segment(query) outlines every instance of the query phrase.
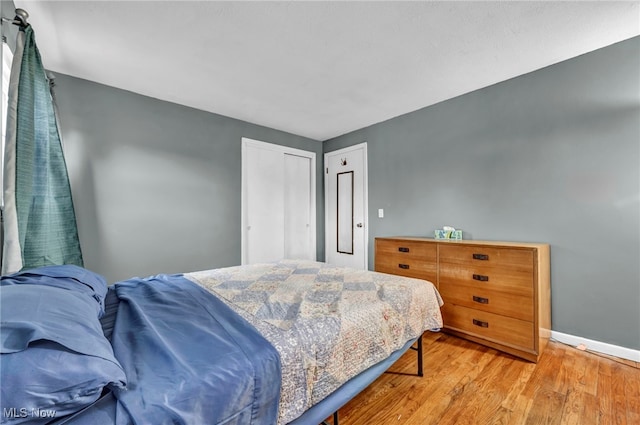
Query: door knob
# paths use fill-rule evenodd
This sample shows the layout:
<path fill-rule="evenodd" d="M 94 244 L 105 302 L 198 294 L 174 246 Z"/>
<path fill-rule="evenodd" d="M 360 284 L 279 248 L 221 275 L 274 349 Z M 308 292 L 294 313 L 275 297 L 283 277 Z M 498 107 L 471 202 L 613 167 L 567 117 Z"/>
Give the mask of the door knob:
<path fill-rule="evenodd" d="M 363 223 L 358 223 L 355 225 L 359 228 L 362 228 L 363 227 Z"/>

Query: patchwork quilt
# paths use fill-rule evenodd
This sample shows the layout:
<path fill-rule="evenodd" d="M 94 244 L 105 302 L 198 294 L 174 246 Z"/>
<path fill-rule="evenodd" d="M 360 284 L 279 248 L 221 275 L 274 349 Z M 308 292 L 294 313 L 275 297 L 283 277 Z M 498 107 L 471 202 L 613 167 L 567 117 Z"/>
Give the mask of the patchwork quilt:
<path fill-rule="evenodd" d="M 351 378 L 384 359 L 427 330 L 443 327 L 440 309 L 443 301 L 433 284 L 426 281 L 361 270 L 347 269 L 313 261 L 284 260 L 279 262 L 232 267 L 184 274 L 184 277 L 198 284 L 216 296 L 255 327 L 276 349 L 280 357 L 282 373 L 278 420 L 278 424 L 286 424 L 320 401 Z"/>

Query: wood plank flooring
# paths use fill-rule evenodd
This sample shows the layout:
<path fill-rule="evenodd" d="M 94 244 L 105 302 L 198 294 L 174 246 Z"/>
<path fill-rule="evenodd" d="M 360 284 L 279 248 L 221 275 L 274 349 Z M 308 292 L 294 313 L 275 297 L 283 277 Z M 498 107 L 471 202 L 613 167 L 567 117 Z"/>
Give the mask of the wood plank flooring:
<path fill-rule="evenodd" d="M 426 332 L 423 337 L 424 355 L 424 378 L 416 377 L 416 351 L 410 350 L 376 381 L 339 411 L 339 425 L 395 424 L 400 425 L 483 425 L 487 424 L 522 425 L 544 424 L 549 425 L 635 425 L 640 424 L 640 369 L 635 362 L 621 362 L 551 341 L 538 364 L 530 363 L 497 351 L 447 334 Z"/>

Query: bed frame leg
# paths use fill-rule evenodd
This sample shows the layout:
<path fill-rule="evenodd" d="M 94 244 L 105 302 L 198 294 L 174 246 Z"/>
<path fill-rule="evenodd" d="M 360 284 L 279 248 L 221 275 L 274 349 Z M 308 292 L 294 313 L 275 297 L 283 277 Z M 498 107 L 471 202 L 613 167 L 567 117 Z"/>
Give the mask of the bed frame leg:
<path fill-rule="evenodd" d="M 418 369 L 417 372 L 417 376 L 423 377 L 423 354 L 422 335 L 419 336 L 417 340 L 417 347 L 409 347 L 412 349 L 416 351 L 417 351 L 417 365 Z"/>
<path fill-rule="evenodd" d="M 418 366 L 418 376 L 423 377 L 423 352 L 422 335 L 418 338 L 417 343 L 417 352 L 418 360 L 417 362 Z"/>
<path fill-rule="evenodd" d="M 333 414 L 333 423 L 331 424 L 327 423 L 326 420 L 321 423 L 320 425 L 339 425 L 338 418 L 338 411 L 335 411 Z"/>

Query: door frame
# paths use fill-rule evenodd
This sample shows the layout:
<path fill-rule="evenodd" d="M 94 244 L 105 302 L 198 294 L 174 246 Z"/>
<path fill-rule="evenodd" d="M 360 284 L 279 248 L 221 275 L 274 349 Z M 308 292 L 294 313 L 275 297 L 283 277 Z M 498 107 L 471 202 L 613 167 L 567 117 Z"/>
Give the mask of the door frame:
<path fill-rule="evenodd" d="M 328 168 L 329 158 L 333 156 L 337 156 L 360 150 L 363 157 L 363 205 L 363 224 L 365 229 L 364 236 L 363 262 L 365 271 L 368 269 L 368 244 L 369 239 L 368 191 L 368 164 L 367 141 L 362 143 L 325 153 L 324 156 L 324 189 L 325 195 L 324 199 L 325 209 L 325 261 L 327 260 L 326 256 L 329 248 L 329 232 L 326 230 L 329 229 L 330 213 L 327 206 L 329 205 L 329 196 L 336 196 L 336 193 L 329 193 Z"/>
<path fill-rule="evenodd" d="M 316 216 L 317 212 L 316 207 L 316 154 L 312 152 L 248 138 L 242 137 L 241 190 L 241 265 L 246 264 L 247 254 L 248 250 L 246 245 L 247 237 L 247 203 L 247 174 L 246 157 L 248 148 L 253 147 L 275 151 L 284 154 L 294 155 L 310 159 L 311 164 L 310 167 L 310 188 L 311 192 L 310 201 L 310 211 L 311 245 L 313 258 L 317 259 L 317 233 Z"/>

